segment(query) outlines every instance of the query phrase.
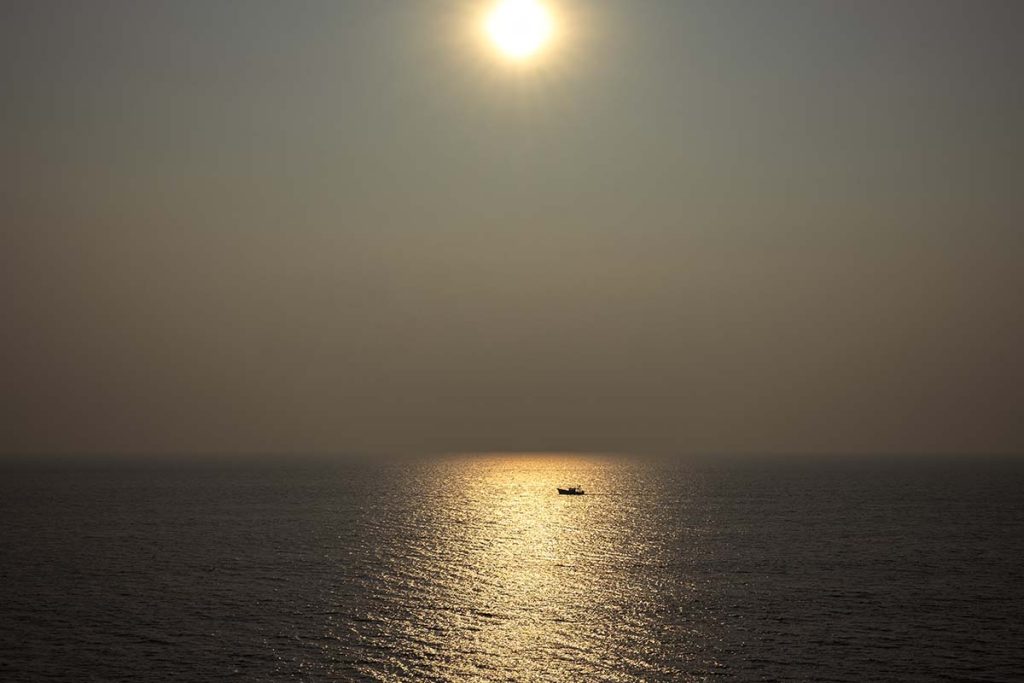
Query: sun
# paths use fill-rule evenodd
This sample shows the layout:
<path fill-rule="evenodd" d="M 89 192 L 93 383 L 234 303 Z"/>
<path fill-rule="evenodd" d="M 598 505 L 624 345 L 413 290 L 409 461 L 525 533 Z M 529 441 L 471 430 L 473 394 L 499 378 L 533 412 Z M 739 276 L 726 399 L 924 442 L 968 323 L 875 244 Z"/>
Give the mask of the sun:
<path fill-rule="evenodd" d="M 550 40 L 554 31 L 554 22 L 550 12 L 540 0 L 499 0 L 487 17 L 486 28 L 491 39 L 503 54 L 514 60 L 527 60 L 541 51 Z"/>

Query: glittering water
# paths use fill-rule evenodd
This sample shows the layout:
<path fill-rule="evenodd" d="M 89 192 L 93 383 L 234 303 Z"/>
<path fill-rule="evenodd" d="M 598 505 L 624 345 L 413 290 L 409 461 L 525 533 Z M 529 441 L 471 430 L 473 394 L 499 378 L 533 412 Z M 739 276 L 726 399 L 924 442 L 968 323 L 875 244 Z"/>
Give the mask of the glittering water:
<path fill-rule="evenodd" d="M 494 456 L 374 465 L 307 461 L 105 462 L 75 461 L 0 464 L 0 680 L 127 680 L 634 681 L 729 679 L 746 680 L 1024 680 L 1024 467 L 1017 460 L 700 460 L 654 463 L 627 459 Z M 559 497 L 554 487 L 579 482 L 589 491 L 585 497 Z"/>

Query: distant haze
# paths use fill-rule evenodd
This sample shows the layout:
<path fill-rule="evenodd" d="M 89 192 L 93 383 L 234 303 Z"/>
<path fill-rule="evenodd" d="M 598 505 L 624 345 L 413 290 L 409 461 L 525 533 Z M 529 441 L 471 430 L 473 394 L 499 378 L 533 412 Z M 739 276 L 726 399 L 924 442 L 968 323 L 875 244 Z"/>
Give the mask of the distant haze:
<path fill-rule="evenodd" d="M 534 69 L 510 69 L 467 35 L 479 3 L 456 1 L 5 0 L 0 8 L 0 381 L 0 451 L 8 453 L 379 452 L 502 450 L 669 452 L 1023 452 L 1024 442 L 1024 4 L 1015 0 L 794 1 L 563 0 L 562 45 Z"/>

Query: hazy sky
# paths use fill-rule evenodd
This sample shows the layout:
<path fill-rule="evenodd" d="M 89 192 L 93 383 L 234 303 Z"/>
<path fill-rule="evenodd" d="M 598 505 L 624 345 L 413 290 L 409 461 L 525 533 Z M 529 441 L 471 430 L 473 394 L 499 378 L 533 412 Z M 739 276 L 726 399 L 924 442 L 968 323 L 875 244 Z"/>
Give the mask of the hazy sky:
<path fill-rule="evenodd" d="M 2 452 L 373 452 L 499 450 L 762 452 L 1024 451 L 1024 4 L 1018 0 L 784 1 L 560 0 L 561 40 L 531 68 L 513 68 L 477 39 L 479 3 L 456 0 L 88 0 L 0 0 L 0 315 Z"/>

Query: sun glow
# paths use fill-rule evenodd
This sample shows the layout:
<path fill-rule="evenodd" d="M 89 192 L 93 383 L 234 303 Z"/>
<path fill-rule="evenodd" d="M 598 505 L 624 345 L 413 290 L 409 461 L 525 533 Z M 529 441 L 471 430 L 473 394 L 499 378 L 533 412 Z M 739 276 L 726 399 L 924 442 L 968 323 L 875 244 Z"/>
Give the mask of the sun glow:
<path fill-rule="evenodd" d="M 550 11 L 538 0 L 499 0 L 486 19 L 486 29 L 492 41 L 506 56 L 515 60 L 525 60 L 537 54 L 550 40 L 554 32 L 554 22 Z"/>

